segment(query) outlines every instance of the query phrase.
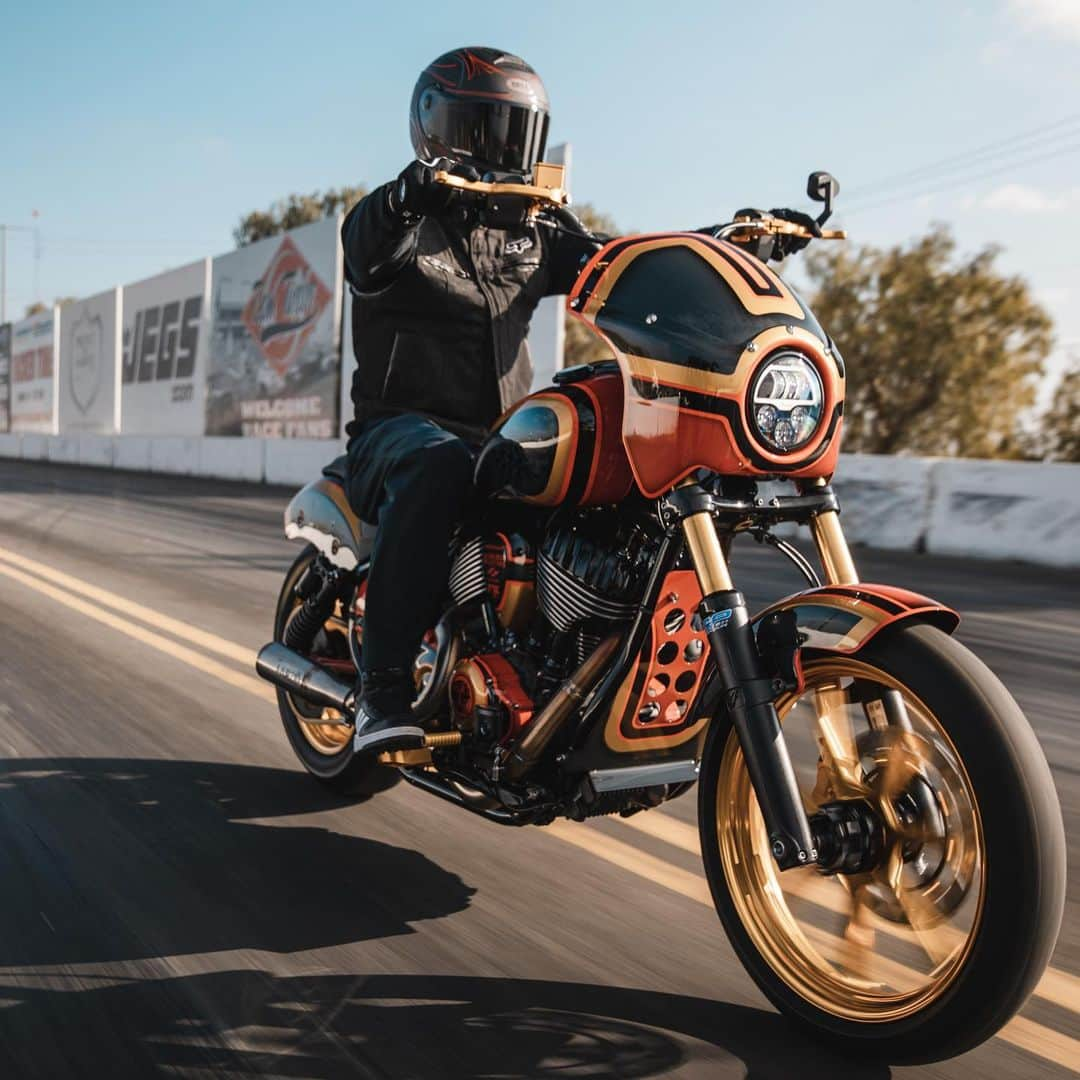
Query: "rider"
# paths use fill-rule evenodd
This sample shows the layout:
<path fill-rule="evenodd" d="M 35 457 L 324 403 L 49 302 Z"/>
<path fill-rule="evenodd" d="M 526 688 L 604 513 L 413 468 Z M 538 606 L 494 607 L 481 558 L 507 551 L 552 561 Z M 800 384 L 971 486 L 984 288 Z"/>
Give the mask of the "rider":
<path fill-rule="evenodd" d="M 497 49 L 475 47 L 445 53 L 423 70 L 415 86 L 410 109 L 410 133 L 416 159 L 394 180 L 372 191 L 348 214 L 342 229 L 346 276 L 353 293 L 353 338 L 357 364 L 350 392 L 356 415 L 348 427 L 348 499 L 359 518 L 378 525 L 366 592 L 363 657 L 354 746 L 357 753 L 421 746 L 424 734 L 410 714 L 415 690 L 411 667 L 422 637 L 436 618 L 449 573 L 449 542 L 472 490 L 473 451 L 495 418 L 528 392 L 533 374 L 526 339 L 533 312 L 542 296 L 568 294 L 582 266 L 604 241 L 586 232 L 557 228 L 540 218 L 491 224 L 433 178 L 438 167 L 471 178 L 526 181 L 544 152 L 549 122 L 548 97 L 540 77 L 522 59 Z M 757 250 L 760 257 L 790 253 L 807 242 L 785 237 L 784 250 Z M 774 212 L 814 227 L 812 218 L 789 211 Z"/>

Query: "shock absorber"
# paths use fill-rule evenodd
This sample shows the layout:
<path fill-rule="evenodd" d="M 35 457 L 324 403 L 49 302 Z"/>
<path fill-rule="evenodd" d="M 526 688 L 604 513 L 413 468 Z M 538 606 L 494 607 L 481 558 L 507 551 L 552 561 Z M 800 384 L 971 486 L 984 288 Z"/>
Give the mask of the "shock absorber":
<path fill-rule="evenodd" d="M 286 646 L 303 654 L 308 654 L 317 634 L 332 614 L 341 589 L 340 576 L 335 569 L 319 564 L 320 559 L 311 563 L 295 587 L 295 594 L 304 600 L 288 621 L 285 629 L 283 641 Z"/>

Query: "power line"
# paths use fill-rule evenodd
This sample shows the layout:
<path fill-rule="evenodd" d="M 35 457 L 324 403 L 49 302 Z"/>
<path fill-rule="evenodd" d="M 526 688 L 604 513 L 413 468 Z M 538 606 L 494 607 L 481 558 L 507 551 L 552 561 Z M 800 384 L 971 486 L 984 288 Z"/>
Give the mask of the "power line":
<path fill-rule="evenodd" d="M 1071 114 L 1057 121 L 999 140 L 894 174 L 854 189 L 851 194 L 857 197 L 865 197 L 909 182 L 936 179 L 935 174 L 955 172 L 979 164 L 984 164 L 1008 151 L 1025 153 L 1043 148 L 1043 144 L 1053 145 L 1053 141 L 1071 137 L 1080 131 L 1080 114 Z"/>
<path fill-rule="evenodd" d="M 1074 143 L 1047 153 L 1019 159 L 1002 166 L 968 176 L 957 177 L 932 187 L 889 197 L 844 209 L 845 215 L 854 215 L 873 209 L 919 198 L 971 184 L 1013 171 L 1023 166 L 1051 160 L 1080 151 L 1080 143 Z"/>

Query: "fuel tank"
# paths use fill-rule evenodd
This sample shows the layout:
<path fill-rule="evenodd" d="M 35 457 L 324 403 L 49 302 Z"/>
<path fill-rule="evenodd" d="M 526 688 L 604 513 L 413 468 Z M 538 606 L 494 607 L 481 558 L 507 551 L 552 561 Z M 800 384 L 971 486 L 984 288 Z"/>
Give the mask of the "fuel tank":
<path fill-rule="evenodd" d="M 626 497 L 634 483 L 622 436 L 623 380 L 615 363 L 569 368 L 556 376 L 556 385 L 526 397 L 500 419 L 482 449 L 477 465 L 477 484 L 487 492 L 541 506 L 611 504 Z"/>

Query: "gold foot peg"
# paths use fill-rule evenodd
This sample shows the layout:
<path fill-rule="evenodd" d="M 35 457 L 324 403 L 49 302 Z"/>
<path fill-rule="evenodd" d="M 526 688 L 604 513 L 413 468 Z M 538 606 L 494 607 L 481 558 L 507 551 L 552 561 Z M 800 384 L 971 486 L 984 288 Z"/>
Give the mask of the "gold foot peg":
<path fill-rule="evenodd" d="M 427 733 L 425 737 L 424 746 L 419 748 L 388 751 L 379 754 L 377 759 L 381 764 L 399 767 L 408 766 L 421 766 L 431 764 L 432 760 L 431 749 L 446 748 L 460 744 L 462 740 L 462 733 L 457 731 Z"/>

